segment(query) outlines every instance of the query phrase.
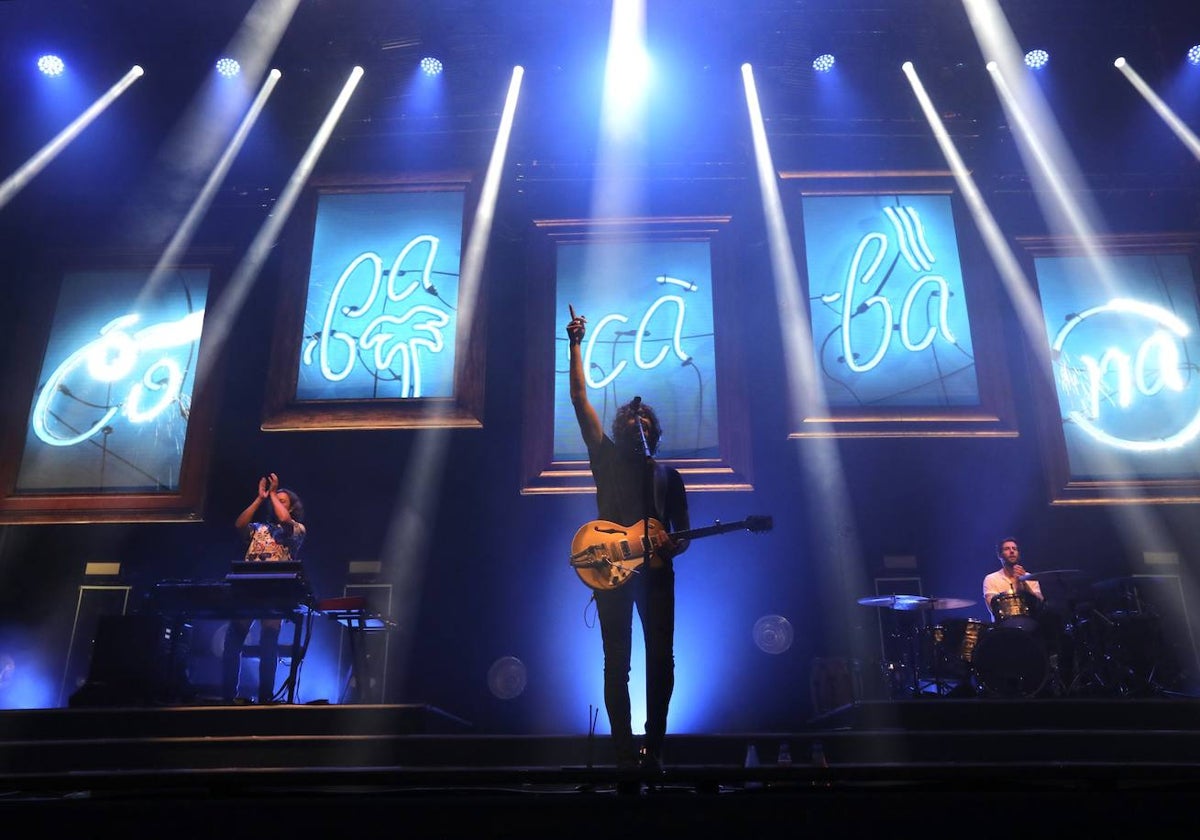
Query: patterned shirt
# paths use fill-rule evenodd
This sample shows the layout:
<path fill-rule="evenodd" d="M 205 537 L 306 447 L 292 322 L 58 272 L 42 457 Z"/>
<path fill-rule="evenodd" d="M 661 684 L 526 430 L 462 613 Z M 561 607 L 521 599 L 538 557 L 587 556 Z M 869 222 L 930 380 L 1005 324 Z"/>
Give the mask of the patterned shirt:
<path fill-rule="evenodd" d="M 247 527 L 249 542 L 245 556 L 245 561 L 286 561 L 298 559 L 299 550 L 306 534 L 305 525 L 294 520 L 289 523 L 268 523 L 252 522 Z"/>

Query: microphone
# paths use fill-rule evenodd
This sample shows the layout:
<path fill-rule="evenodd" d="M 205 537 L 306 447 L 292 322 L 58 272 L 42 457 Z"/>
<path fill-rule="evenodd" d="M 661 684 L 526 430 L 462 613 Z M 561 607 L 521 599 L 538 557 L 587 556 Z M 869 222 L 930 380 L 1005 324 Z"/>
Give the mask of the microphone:
<path fill-rule="evenodd" d="M 630 404 L 630 408 L 632 413 L 636 415 L 640 413 L 641 409 L 642 399 L 640 396 L 635 396 L 632 400 Z"/>

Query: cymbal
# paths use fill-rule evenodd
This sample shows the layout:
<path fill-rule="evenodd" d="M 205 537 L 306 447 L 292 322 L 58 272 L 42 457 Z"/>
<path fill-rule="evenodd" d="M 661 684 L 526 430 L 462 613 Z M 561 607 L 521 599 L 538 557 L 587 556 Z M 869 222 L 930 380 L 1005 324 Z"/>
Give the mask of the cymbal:
<path fill-rule="evenodd" d="M 924 596 L 914 595 L 891 595 L 887 596 L 880 596 L 860 598 L 857 603 L 864 606 L 884 607 L 896 610 L 909 610 L 924 609 L 933 599 Z"/>
<path fill-rule="evenodd" d="M 927 608 L 933 610 L 945 610 L 962 608 L 975 605 L 977 602 L 974 600 L 958 598 L 936 598 L 931 600 Z"/>
<path fill-rule="evenodd" d="M 1084 574 L 1082 570 L 1076 569 L 1059 569 L 1057 570 L 1050 570 L 1034 573 L 1029 573 L 1019 576 L 1018 580 L 1025 581 L 1037 581 L 1070 577 L 1079 576 Z"/>
<path fill-rule="evenodd" d="M 1133 576 L 1123 576 L 1106 579 L 1092 583 L 1092 588 L 1100 590 L 1107 590 L 1120 589 L 1135 586 L 1141 581 Z"/>

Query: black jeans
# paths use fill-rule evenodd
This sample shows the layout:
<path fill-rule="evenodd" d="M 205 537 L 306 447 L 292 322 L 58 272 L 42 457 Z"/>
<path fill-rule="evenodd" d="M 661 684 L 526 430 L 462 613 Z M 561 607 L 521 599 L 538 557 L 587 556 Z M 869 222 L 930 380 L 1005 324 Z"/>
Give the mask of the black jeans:
<path fill-rule="evenodd" d="M 637 757 L 632 732 L 631 707 L 628 687 L 632 648 L 632 612 L 636 604 L 645 642 L 646 700 L 645 748 L 651 755 L 660 756 L 666 730 L 668 710 L 674 684 L 673 634 L 675 605 L 673 567 L 667 565 L 659 568 L 642 567 L 642 571 L 617 589 L 596 591 L 597 610 L 600 623 L 604 656 L 604 699 L 619 765 L 632 765 Z"/>

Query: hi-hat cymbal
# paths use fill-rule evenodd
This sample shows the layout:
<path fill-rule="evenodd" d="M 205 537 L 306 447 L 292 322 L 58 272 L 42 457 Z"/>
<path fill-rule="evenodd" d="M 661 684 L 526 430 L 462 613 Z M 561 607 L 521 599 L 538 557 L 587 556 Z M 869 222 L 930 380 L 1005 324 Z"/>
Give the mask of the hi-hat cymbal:
<path fill-rule="evenodd" d="M 898 610 L 908 610 L 925 609 L 933 599 L 924 596 L 914 595 L 889 595 L 860 598 L 857 603 L 864 606 L 883 607 Z"/>
<path fill-rule="evenodd" d="M 1038 581 L 1080 576 L 1084 574 L 1082 570 L 1076 569 L 1060 569 L 1056 570 L 1051 570 L 1034 573 L 1029 573 L 1019 576 L 1019 580 L 1024 581 Z"/>

